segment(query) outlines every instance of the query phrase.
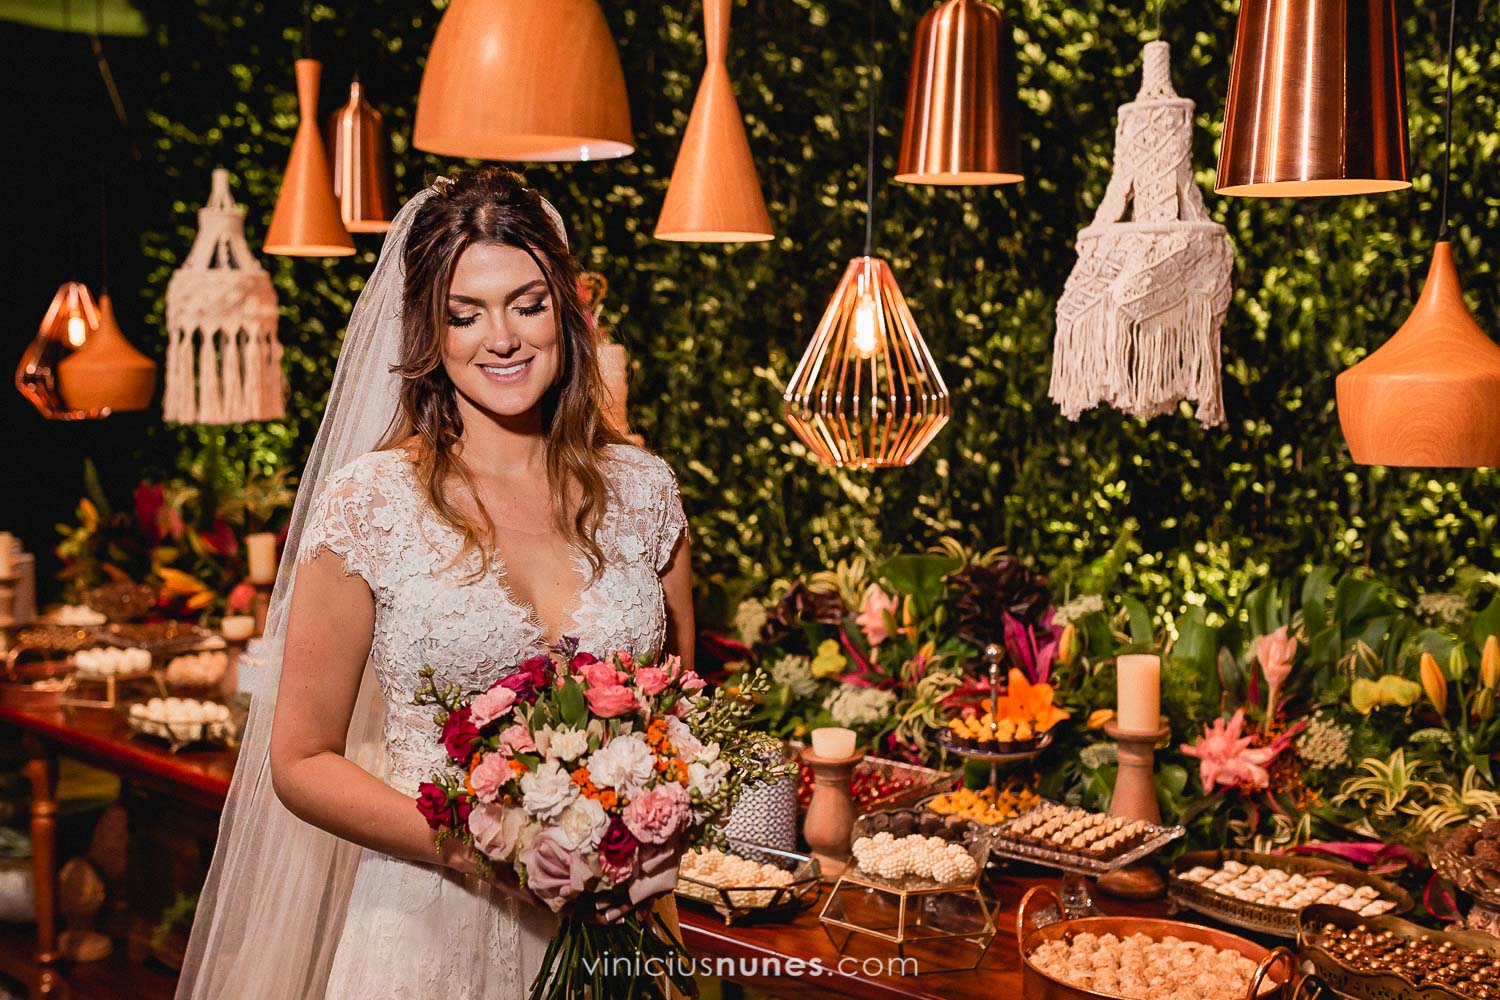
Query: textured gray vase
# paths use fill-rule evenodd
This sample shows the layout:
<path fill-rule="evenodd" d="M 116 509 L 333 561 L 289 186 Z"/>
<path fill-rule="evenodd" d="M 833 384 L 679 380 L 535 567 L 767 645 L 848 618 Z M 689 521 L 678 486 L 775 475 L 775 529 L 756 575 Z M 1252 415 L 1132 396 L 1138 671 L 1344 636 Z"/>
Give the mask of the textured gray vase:
<path fill-rule="evenodd" d="M 727 837 L 787 851 L 796 850 L 798 817 L 797 800 L 797 777 L 795 773 L 765 783 L 745 788 L 730 817 L 725 829 Z"/>

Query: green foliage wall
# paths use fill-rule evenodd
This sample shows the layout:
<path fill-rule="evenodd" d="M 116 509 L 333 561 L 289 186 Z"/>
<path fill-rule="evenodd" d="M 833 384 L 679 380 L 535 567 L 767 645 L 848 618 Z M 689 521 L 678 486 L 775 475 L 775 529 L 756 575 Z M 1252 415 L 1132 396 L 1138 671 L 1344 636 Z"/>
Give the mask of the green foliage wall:
<path fill-rule="evenodd" d="M 1351 465 L 1334 415 L 1334 377 L 1396 329 L 1420 288 L 1434 230 L 1446 3 L 1403 2 L 1413 190 L 1350 200 L 1207 200 L 1236 245 L 1235 297 L 1223 334 L 1227 428 L 1204 431 L 1184 413 L 1146 423 L 1098 410 L 1071 425 L 1046 398 L 1055 303 L 1073 262 L 1073 234 L 1091 217 L 1109 175 L 1116 108 L 1138 88 L 1140 44 L 1153 36 L 1142 0 L 1005 0 L 1019 50 L 1026 182 L 998 189 L 916 189 L 892 183 L 913 30 L 928 0 L 878 0 L 876 251 L 888 257 L 954 396 L 955 419 L 912 469 L 858 474 L 816 468 L 780 420 L 780 393 L 844 266 L 863 241 L 866 5 L 855 0 L 752 0 L 736 4 L 730 64 L 778 237 L 773 243 L 728 248 L 655 242 L 652 230 L 704 58 L 698 4 L 603 0 L 625 67 L 640 148 L 625 161 L 534 167 L 528 175 L 565 213 L 582 261 L 611 280 L 606 320 L 633 352 L 632 399 L 635 426 L 677 468 L 693 526 L 699 575 L 758 580 L 815 567 L 863 546 L 925 545 L 944 533 L 1033 555 L 1043 567 L 1099 555 L 1131 529 L 1133 589 L 1166 605 L 1233 599 L 1265 572 L 1316 562 L 1368 567 L 1424 590 L 1444 586 L 1460 563 L 1494 569 L 1497 473 L 1372 470 Z M 252 0 L 137 0 L 155 27 L 165 66 L 149 114 L 162 176 L 177 200 L 160 231 L 145 233 L 142 250 L 159 264 L 148 291 L 158 310 L 168 274 L 188 248 L 213 165 L 231 168 L 258 247 L 297 123 L 292 71 L 302 19 L 282 5 Z M 1500 249 L 1500 202 L 1494 191 L 1500 131 L 1500 5 L 1462 2 L 1455 79 L 1454 238 L 1471 305 L 1485 328 L 1500 331 L 1500 297 L 1491 263 Z M 323 117 L 341 100 L 354 62 L 392 130 L 398 195 L 414 194 L 426 173 L 457 166 L 409 148 L 422 63 L 444 2 L 367 1 L 314 5 L 313 52 L 325 60 Z M 358 237 L 359 256 L 331 261 L 267 258 L 280 294 L 295 414 L 284 424 L 229 431 L 223 446 L 240 461 L 299 464 L 310 445 L 347 315 L 378 250 L 378 238 Z M 1198 182 L 1210 191 L 1234 32 L 1234 2 L 1168 2 L 1162 20 L 1179 92 L 1196 100 Z M 203 432 L 161 428 L 144 459 L 169 462 L 200 447 Z"/>

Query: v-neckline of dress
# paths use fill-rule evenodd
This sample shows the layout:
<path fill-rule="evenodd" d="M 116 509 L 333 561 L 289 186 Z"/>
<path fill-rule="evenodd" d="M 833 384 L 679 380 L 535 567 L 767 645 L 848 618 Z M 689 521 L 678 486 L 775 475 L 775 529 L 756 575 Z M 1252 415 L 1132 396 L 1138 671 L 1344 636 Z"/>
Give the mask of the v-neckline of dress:
<path fill-rule="evenodd" d="M 543 622 L 533 603 L 521 600 L 507 583 L 508 571 L 506 560 L 496 551 L 489 552 L 489 576 L 493 576 L 499 595 L 511 607 L 521 613 L 523 620 L 536 633 L 526 648 L 537 649 L 550 649 L 569 637 L 578 638 L 578 617 L 583 607 L 585 593 L 593 582 L 579 572 L 579 563 L 583 557 L 577 552 L 570 553 L 568 558 L 576 577 L 584 581 L 576 589 L 568 605 L 570 609 L 564 616 L 563 629 L 556 640 L 552 639 L 547 624 Z M 418 481 L 409 459 L 404 453 L 396 451 L 406 484 L 413 494 L 423 514 L 462 546 L 463 540 L 461 534 L 439 516 Z"/>

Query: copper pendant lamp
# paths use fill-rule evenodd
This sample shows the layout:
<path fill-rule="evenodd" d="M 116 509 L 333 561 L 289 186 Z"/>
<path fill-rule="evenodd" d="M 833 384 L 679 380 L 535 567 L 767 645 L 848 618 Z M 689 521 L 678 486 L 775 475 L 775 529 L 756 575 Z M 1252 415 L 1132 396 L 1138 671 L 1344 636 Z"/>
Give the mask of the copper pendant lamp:
<path fill-rule="evenodd" d="M 696 97 L 655 232 L 657 239 L 674 241 L 737 242 L 765 241 L 774 238 L 744 127 L 726 65 L 732 0 L 703 0 L 707 66 Z"/>
<path fill-rule="evenodd" d="M 923 17 L 917 29 L 896 180 L 905 183 L 943 185 L 1007 184 L 1021 181 L 1015 61 L 1009 26 L 998 8 L 981 0 L 946 0 Z"/>
<path fill-rule="evenodd" d="M 300 118 L 289 160 L 263 247 L 266 253 L 296 256 L 343 256 L 355 253 L 353 242 L 341 218 L 339 202 L 334 194 L 329 163 L 317 126 L 317 109 L 321 63 L 308 57 L 295 62 Z"/>
<path fill-rule="evenodd" d="M 418 149 L 449 156 L 518 161 L 582 161 L 622 157 L 635 150 L 623 72 L 613 36 L 596 0 L 452 0 L 439 25 L 425 67 L 419 93 L 412 143 Z"/>
<path fill-rule="evenodd" d="M 36 335 L 23 354 L 14 376 L 15 387 L 48 419 L 77 419 L 101 416 L 97 413 L 70 412 L 58 391 L 57 368 L 66 357 L 86 344 L 99 329 L 101 318 L 95 300 L 85 285 L 76 281 L 68 281 L 59 287 L 42 319 Z"/>
<path fill-rule="evenodd" d="M 348 102 L 329 118 L 327 126 L 327 148 L 331 161 L 333 192 L 339 204 L 341 218 L 348 232 L 384 232 L 390 228 L 394 203 L 387 153 L 389 145 L 381 113 L 366 100 L 360 79 L 356 75 L 351 82 Z"/>
<path fill-rule="evenodd" d="M 949 420 L 951 409 L 949 394 L 888 264 L 872 254 L 875 151 L 873 75 L 870 71 L 867 170 L 867 210 L 864 254 L 851 260 L 783 396 L 785 419 L 818 461 L 832 466 L 858 469 L 910 466 Z M 874 61 L 874 1 L 870 5 L 870 66 Z"/>
<path fill-rule="evenodd" d="M 1410 186 L 1402 55 L 1395 0 L 1241 0 L 1216 185 L 1219 194 L 1272 197 L 1347 195 L 1390 191 Z"/>
<path fill-rule="evenodd" d="M 1355 463 L 1427 467 L 1500 467 L 1500 347 L 1479 327 L 1464 302 L 1448 234 L 1447 201 L 1451 147 L 1452 60 L 1456 4 L 1450 9 L 1441 226 L 1425 285 L 1411 314 L 1390 340 L 1336 379 L 1338 416 Z"/>
<path fill-rule="evenodd" d="M 77 411 L 119 412 L 144 410 L 150 405 L 156 382 L 156 364 L 132 346 L 120 330 L 109 294 L 104 292 L 99 299 L 99 328 L 83 346 L 61 361 L 57 366 L 61 396 L 68 408 Z"/>

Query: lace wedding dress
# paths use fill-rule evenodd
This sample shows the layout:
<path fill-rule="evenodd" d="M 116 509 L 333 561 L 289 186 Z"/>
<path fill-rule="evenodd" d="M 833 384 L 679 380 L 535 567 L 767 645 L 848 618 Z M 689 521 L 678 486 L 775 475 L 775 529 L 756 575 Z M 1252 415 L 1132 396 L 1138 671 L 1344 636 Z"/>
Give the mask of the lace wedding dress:
<path fill-rule="evenodd" d="M 439 677 L 476 689 L 493 681 L 501 670 L 545 649 L 549 640 L 534 611 L 512 597 L 497 559 L 480 579 L 478 552 L 454 562 L 462 547 L 462 537 L 434 514 L 406 457 L 397 450 L 366 453 L 330 476 L 303 529 L 299 560 L 330 550 L 370 585 L 377 606 L 370 660 L 386 710 L 384 781 L 409 796 L 445 762 L 430 709 L 411 705 L 423 665 L 435 667 Z M 332 1000 L 404 1000 L 448 995 L 477 1000 L 524 998 L 557 923 L 549 911 L 518 902 L 476 878 L 367 851 L 362 853 L 325 995 Z M 628 650 L 641 657 L 661 650 L 665 632 L 664 598 L 659 575 L 686 526 L 673 474 L 663 461 L 633 446 L 610 446 L 607 466 L 614 492 L 596 537 L 606 557 L 602 573 L 584 586 L 563 634 L 576 637 L 585 651 Z M 580 581 L 591 577 L 588 561 L 576 555 Z"/>

